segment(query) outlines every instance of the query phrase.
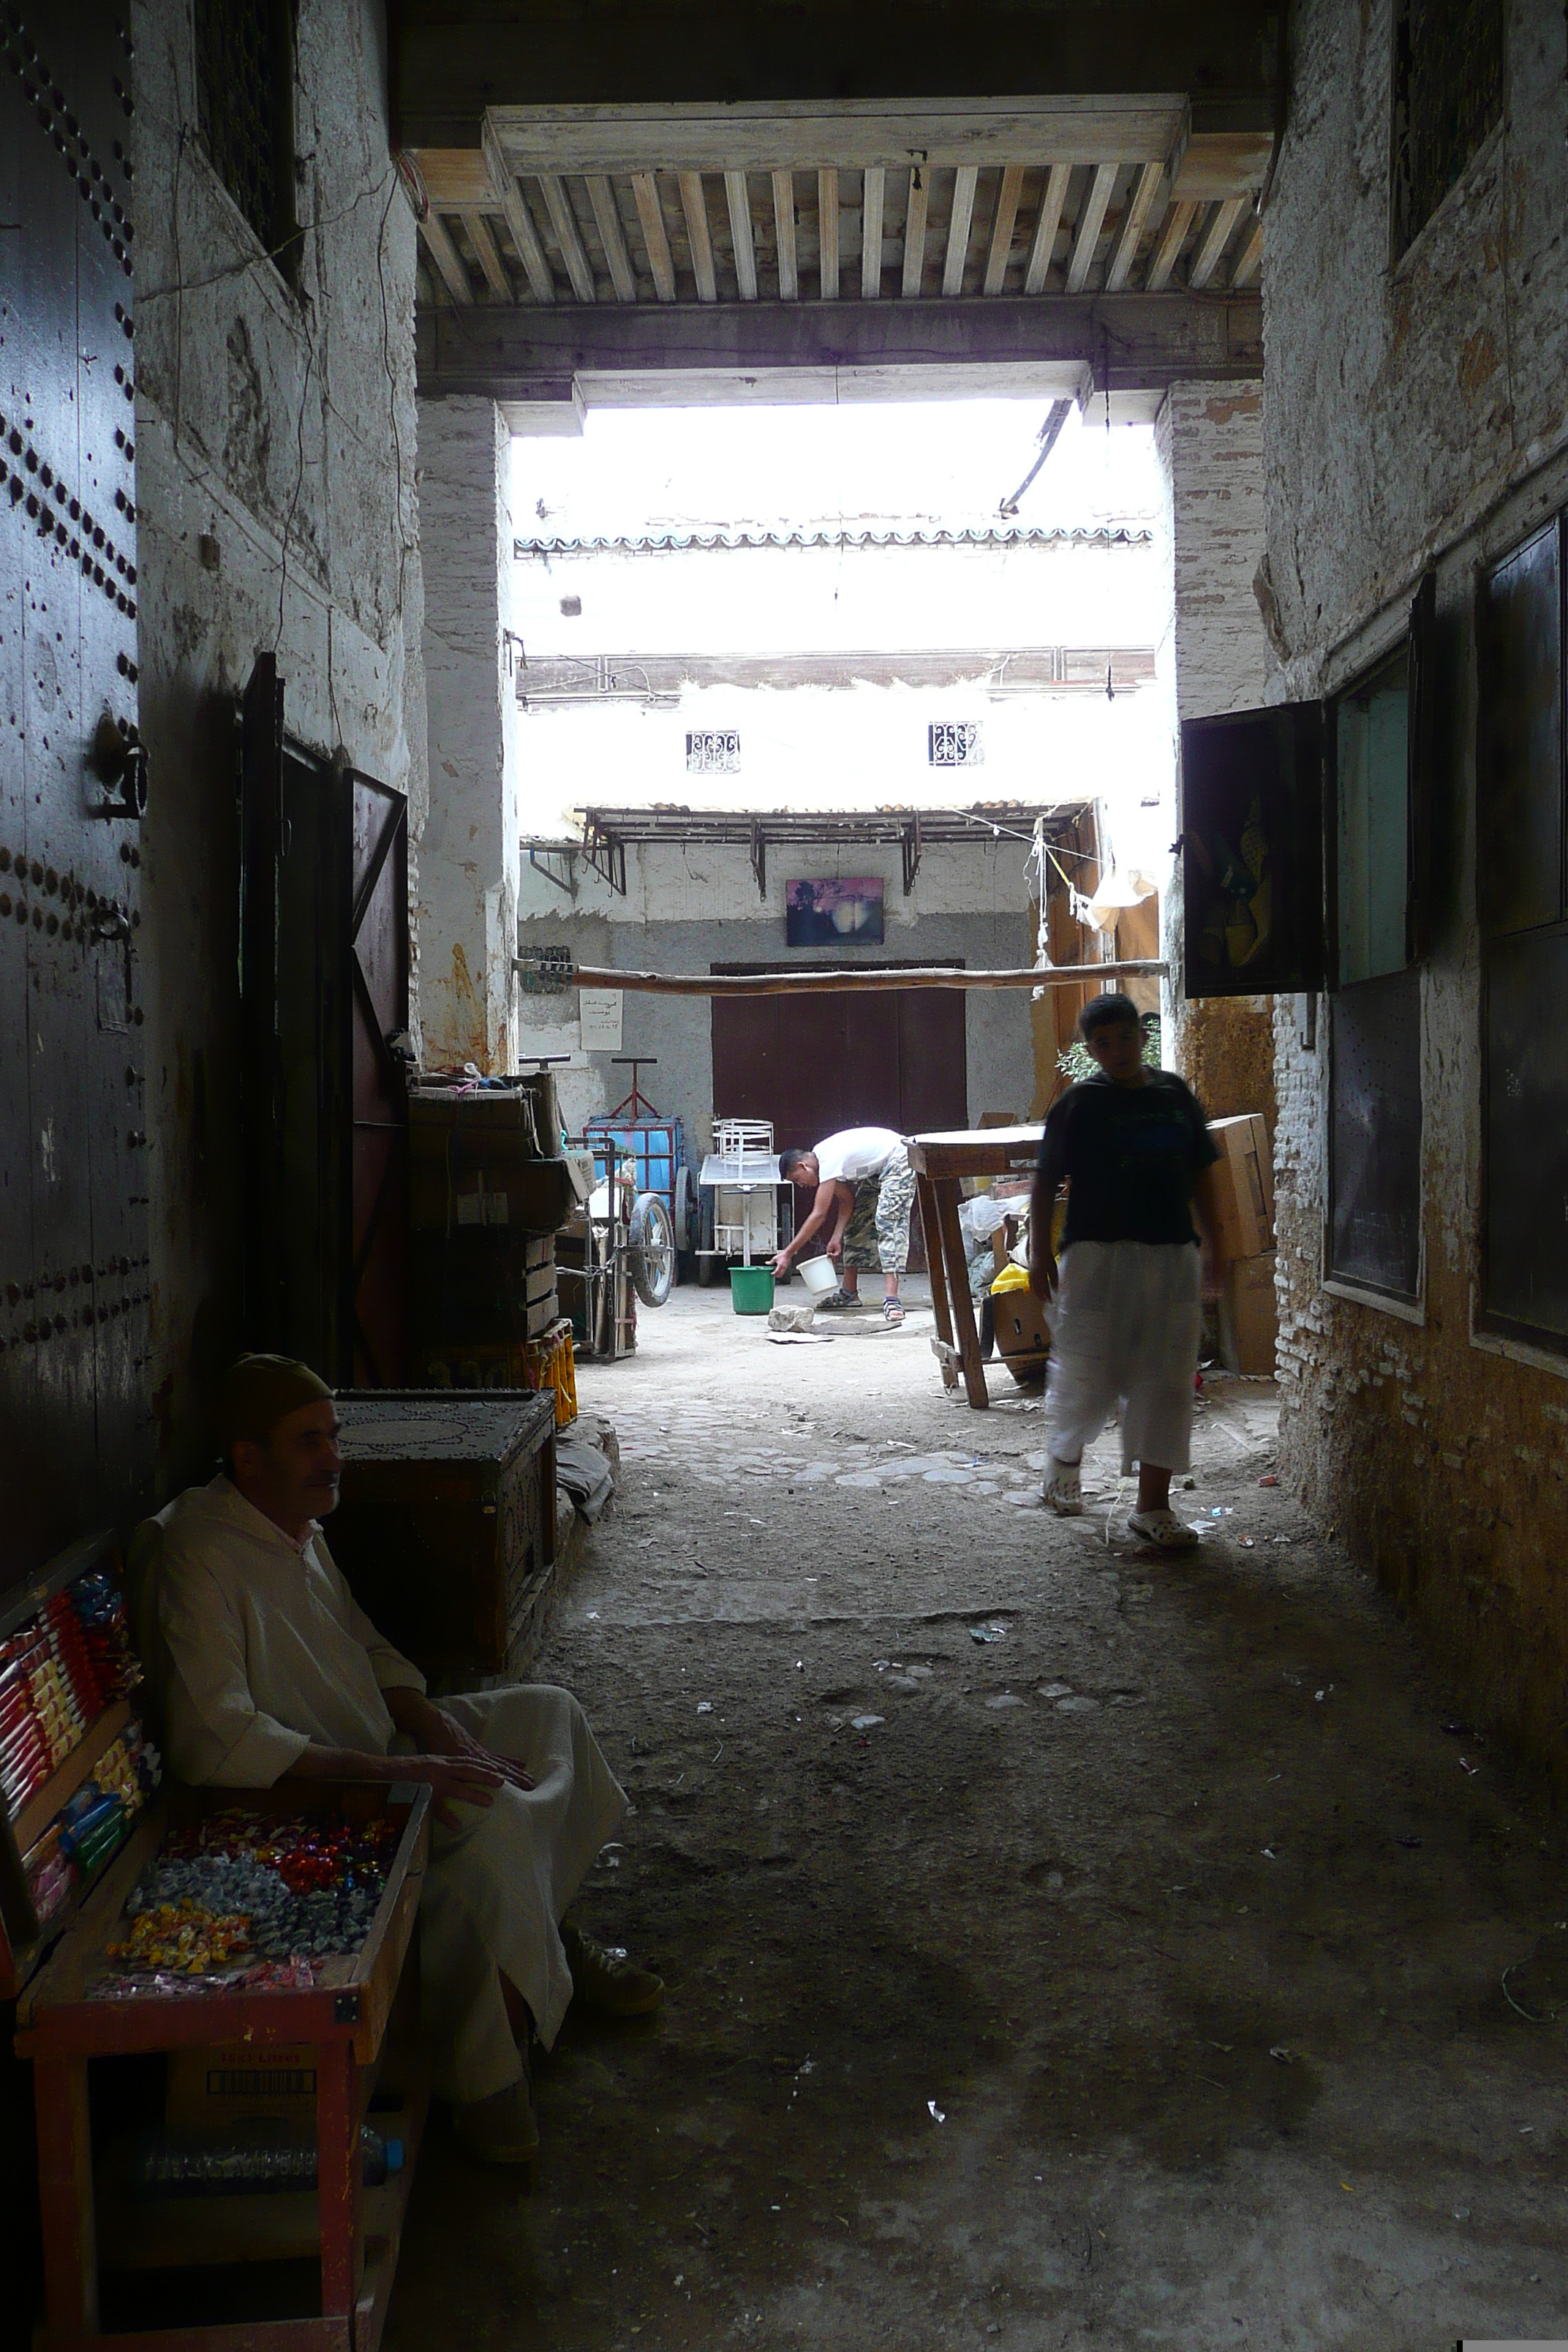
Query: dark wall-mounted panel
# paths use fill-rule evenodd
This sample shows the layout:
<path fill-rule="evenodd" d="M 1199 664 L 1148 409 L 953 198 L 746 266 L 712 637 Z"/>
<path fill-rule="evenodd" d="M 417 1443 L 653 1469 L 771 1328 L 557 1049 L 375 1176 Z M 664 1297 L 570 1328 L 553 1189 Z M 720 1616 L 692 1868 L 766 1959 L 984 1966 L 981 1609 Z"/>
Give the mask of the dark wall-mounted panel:
<path fill-rule="evenodd" d="M 1182 723 L 1182 820 L 1185 961 L 1184 991 L 1189 998 L 1313 991 L 1322 984 L 1324 964 L 1322 872 L 1323 709 L 1306 702 Z"/>
<path fill-rule="evenodd" d="M 1342 990 L 1331 998 L 1328 1274 L 1334 1278 L 1415 1300 L 1421 1288 L 1421 1167 L 1422 1130 L 1420 981 L 1418 971 L 1406 970 Z"/>
<path fill-rule="evenodd" d="M 1562 523 L 1555 520 L 1492 569 L 1484 578 L 1479 601 L 1479 719 L 1476 822 L 1478 914 L 1484 935 L 1496 936 L 1557 922 L 1564 911 Z"/>
<path fill-rule="evenodd" d="M 124 1526 L 143 1503 L 151 1463 L 148 1191 L 139 950 L 141 826 L 146 782 L 137 737 L 134 321 L 129 226 L 132 75 L 128 23 L 105 0 L 65 0 L 25 26 L 9 10 L 0 58 L 0 1589 L 23 1580 L 75 1538 L 103 1525 Z"/>
<path fill-rule="evenodd" d="M 1486 950 L 1484 969 L 1486 1079 L 1483 1318 L 1491 1326 L 1558 1345 L 1568 1339 L 1568 929 L 1528 932 L 1496 943 Z"/>

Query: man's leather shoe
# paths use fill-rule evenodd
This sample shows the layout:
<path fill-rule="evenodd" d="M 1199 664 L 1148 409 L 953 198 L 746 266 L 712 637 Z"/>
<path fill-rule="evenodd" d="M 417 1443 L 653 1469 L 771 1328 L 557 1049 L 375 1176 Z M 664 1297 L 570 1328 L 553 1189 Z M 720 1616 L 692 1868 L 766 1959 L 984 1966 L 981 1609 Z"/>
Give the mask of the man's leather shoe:
<path fill-rule="evenodd" d="M 624 1948 L 604 1948 L 574 1927 L 564 1924 L 560 1931 L 574 1984 L 574 1996 L 588 2009 L 605 2017 L 628 2018 L 649 2014 L 658 2008 L 664 1997 L 664 1984 L 657 1975 L 634 1964 Z"/>

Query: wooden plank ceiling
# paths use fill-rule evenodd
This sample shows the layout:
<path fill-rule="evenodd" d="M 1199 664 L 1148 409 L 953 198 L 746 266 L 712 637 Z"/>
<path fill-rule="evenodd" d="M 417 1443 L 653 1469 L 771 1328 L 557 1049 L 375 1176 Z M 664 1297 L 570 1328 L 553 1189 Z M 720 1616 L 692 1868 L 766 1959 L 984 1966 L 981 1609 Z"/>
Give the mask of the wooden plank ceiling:
<path fill-rule="evenodd" d="M 478 149 L 409 149 L 406 175 L 421 219 L 421 299 L 428 305 L 727 305 L 809 302 L 929 302 L 1105 294 L 1218 295 L 1257 287 L 1264 237 L 1256 201 L 1268 166 L 1269 136 L 1257 131 L 1193 132 L 1184 100 L 1000 101 L 941 110 L 847 105 L 717 110 L 491 108 Z"/>

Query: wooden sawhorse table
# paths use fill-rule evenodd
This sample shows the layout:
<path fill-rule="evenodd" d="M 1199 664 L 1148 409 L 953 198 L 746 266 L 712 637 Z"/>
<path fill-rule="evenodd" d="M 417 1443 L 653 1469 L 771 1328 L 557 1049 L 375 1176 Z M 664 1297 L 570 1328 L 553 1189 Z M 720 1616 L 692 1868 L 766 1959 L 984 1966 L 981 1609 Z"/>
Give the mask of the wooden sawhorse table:
<path fill-rule="evenodd" d="M 988 1407 L 989 1396 L 967 1274 L 967 1263 L 959 1218 L 960 1184 L 963 1178 L 1032 1174 L 1037 1160 L 1043 1127 L 1035 1125 L 925 1134 L 909 1139 L 910 1160 L 916 1179 L 930 1275 L 936 1330 L 935 1348 L 947 1388 L 955 1388 L 962 1370 L 969 1404 L 977 1410 Z"/>

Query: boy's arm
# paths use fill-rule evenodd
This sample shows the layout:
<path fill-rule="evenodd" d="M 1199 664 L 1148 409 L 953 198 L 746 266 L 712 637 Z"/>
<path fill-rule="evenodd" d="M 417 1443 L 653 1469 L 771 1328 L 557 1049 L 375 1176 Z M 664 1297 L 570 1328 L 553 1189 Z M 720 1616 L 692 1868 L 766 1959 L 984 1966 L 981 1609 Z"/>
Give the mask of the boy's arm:
<path fill-rule="evenodd" d="M 804 1222 L 797 1229 L 791 1242 L 780 1249 L 772 1263 L 774 1275 L 781 1275 L 788 1269 L 794 1259 L 803 1254 L 805 1244 L 817 1234 L 827 1221 L 835 1206 L 837 1187 L 831 1179 L 819 1184 L 812 1209 Z"/>
<path fill-rule="evenodd" d="M 1029 1285 L 1034 1295 L 1045 1302 L 1055 1294 L 1058 1271 L 1051 1242 L 1056 1201 L 1065 1172 L 1065 1150 L 1060 1121 L 1048 1118 L 1031 1195 L 1029 1224 Z"/>
<path fill-rule="evenodd" d="M 835 1180 L 833 1184 L 835 1213 L 831 1234 L 825 1246 L 826 1255 L 834 1260 L 841 1255 L 843 1239 L 853 1211 L 856 1189 L 848 1183 Z"/>

